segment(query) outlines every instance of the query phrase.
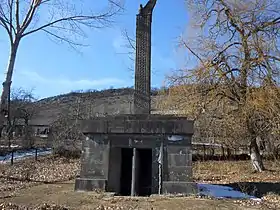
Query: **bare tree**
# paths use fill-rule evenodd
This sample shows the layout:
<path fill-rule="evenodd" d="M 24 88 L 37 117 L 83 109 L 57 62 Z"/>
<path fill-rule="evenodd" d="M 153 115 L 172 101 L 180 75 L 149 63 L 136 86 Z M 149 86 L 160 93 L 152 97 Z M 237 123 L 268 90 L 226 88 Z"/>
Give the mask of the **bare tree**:
<path fill-rule="evenodd" d="M 91 90 L 83 92 L 74 92 L 70 93 L 67 97 L 67 102 L 61 102 L 57 105 L 60 107 L 60 110 L 56 120 L 51 124 L 50 129 L 51 134 L 50 137 L 50 142 L 53 142 L 53 147 L 56 151 L 61 153 L 74 152 L 76 153 L 81 151 L 81 147 L 82 139 L 85 138 L 80 128 L 80 121 L 97 117 L 104 117 L 110 115 L 117 115 L 123 113 L 127 113 L 127 108 L 122 106 L 124 104 L 127 106 L 128 103 L 130 103 L 129 111 L 132 112 L 132 102 L 131 98 L 127 95 L 132 92 L 131 88 L 124 88 L 122 89 L 110 89 L 101 91 L 97 91 Z M 123 95 L 126 97 L 121 97 Z"/>
<path fill-rule="evenodd" d="M 92 8 L 88 8 L 86 4 L 83 0 L 72 1 L 66 0 L 32 0 L 28 1 L 22 0 L 0 0 L 0 27 L 7 33 L 10 43 L 10 54 L 8 62 L 6 78 L 3 87 L 1 98 L 0 126 L 3 127 L 4 116 L 7 111 L 7 102 L 12 80 L 13 71 L 20 42 L 26 37 L 37 32 L 44 32 L 55 41 L 66 43 L 73 47 L 82 46 L 84 45 L 78 39 L 82 37 L 86 37 L 85 30 L 87 28 L 100 28 L 108 26 L 112 23 L 114 16 L 119 13 L 122 8 L 120 2 L 117 0 L 108 0 L 108 6 L 105 10 L 98 12 L 94 12 Z"/>
<path fill-rule="evenodd" d="M 134 72 L 135 59 L 136 53 L 136 40 L 130 36 L 127 30 L 123 30 L 122 35 L 123 38 L 125 42 L 124 46 L 121 47 L 124 47 L 126 50 L 126 52 L 122 52 L 121 54 L 123 54 L 127 55 L 130 61 L 130 65 L 131 64 L 128 68 L 130 71 Z"/>
<path fill-rule="evenodd" d="M 232 122 L 227 126 L 228 132 L 233 128 L 235 134 L 245 140 L 249 140 L 251 160 L 255 169 L 259 171 L 265 170 L 264 168 L 257 143 L 257 139 L 266 135 L 273 128 L 271 119 L 275 117 L 278 107 L 272 97 L 273 94 L 278 94 L 280 74 L 279 68 L 280 60 L 279 38 L 280 32 L 280 2 L 272 0 L 248 0 L 244 1 L 224 0 L 186 0 L 189 10 L 192 14 L 192 18 L 193 30 L 197 31 L 197 36 L 191 37 L 182 37 L 181 45 L 186 48 L 195 59 L 196 68 L 182 71 L 171 79 L 173 84 L 180 85 L 192 84 L 192 91 L 185 94 L 195 93 L 196 101 L 196 108 L 209 112 L 209 106 L 214 111 L 215 104 L 220 104 L 221 115 L 219 117 L 225 121 Z"/>
<path fill-rule="evenodd" d="M 32 92 L 33 91 L 28 91 L 21 88 L 20 88 L 13 90 L 11 94 L 11 100 L 9 106 L 9 112 L 7 116 L 7 123 L 5 131 L 5 135 L 8 139 L 9 147 L 11 144 L 11 140 L 14 140 L 15 136 L 14 137 L 13 132 L 18 133 L 20 128 L 21 132 L 19 133 L 23 134 L 22 138 L 22 144 L 28 147 L 32 146 L 31 133 L 31 131 L 29 123 L 31 119 L 34 115 L 36 111 L 35 106 L 34 108 L 33 102 L 36 100 Z"/>
<path fill-rule="evenodd" d="M 62 155 L 73 155 L 75 156 L 79 154 L 81 150 L 81 145 L 83 137 L 84 138 L 83 134 L 80 129 L 80 121 L 91 118 L 97 114 L 95 108 L 94 104 L 90 100 L 91 96 L 91 92 L 87 93 L 78 92 L 80 93 L 75 92 L 71 104 L 60 105 L 62 108 L 56 120 L 51 124 L 50 129 L 50 133 L 49 140 L 51 140 L 52 146 L 54 149 L 55 153 Z"/>
<path fill-rule="evenodd" d="M 76 153 L 77 151 L 80 152 L 81 140 L 83 137 L 83 135 L 79 128 L 79 121 L 86 118 L 86 113 L 84 109 L 81 97 L 75 97 L 75 101 L 65 107 L 64 107 L 56 120 L 52 124 L 50 128 L 51 133 L 49 137 L 53 139 L 51 139 L 53 147 L 56 153 L 63 155 L 68 155 L 67 152 Z"/>

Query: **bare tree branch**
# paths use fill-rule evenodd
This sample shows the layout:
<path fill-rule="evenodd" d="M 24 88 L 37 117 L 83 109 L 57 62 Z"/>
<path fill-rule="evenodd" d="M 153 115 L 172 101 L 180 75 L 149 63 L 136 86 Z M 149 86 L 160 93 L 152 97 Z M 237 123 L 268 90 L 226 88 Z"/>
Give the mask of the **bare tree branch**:
<path fill-rule="evenodd" d="M 225 128 L 224 142 L 231 138 L 231 143 L 238 145 L 242 142 L 249 145 L 252 162 L 257 171 L 264 170 L 256 141 L 257 138 L 265 138 L 270 135 L 275 135 L 280 123 L 280 119 L 276 117 L 280 111 L 280 94 L 279 90 L 280 82 L 280 47 L 279 15 L 280 2 L 272 0 L 240 1 L 240 2 L 225 0 L 187 0 L 189 11 L 193 13 L 192 18 L 193 26 L 199 28 L 197 37 L 186 37 L 181 41 L 197 65 L 188 69 L 181 70 L 179 75 L 175 75 L 171 78 L 173 93 L 170 97 L 170 102 L 178 104 L 188 113 L 195 118 L 203 129 L 210 133 L 221 133 L 220 124 Z M 203 108 L 204 112 L 199 111 Z"/>
<path fill-rule="evenodd" d="M 113 18 L 120 13 L 123 8 L 120 2 L 122 0 L 108 0 L 108 7 L 102 12 L 94 12 L 88 6 L 86 9 L 83 0 L 78 1 L 58 0 L 32 0 L 28 1 L 24 0 L 1 0 L 0 7 L 0 28 L 4 28 L 5 32 L 8 34 L 10 42 L 10 51 L 7 69 L 7 73 L 5 81 L 3 85 L 0 108 L 0 129 L 2 129 L 5 119 L 5 114 L 7 111 L 7 103 L 9 96 L 9 91 L 11 84 L 18 49 L 23 38 L 29 35 L 40 31 L 45 32 L 48 36 L 60 41 L 69 44 L 74 50 L 76 47 L 87 46 L 77 41 L 77 37 L 81 38 L 85 37 L 85 28 L 101 28 L 110 26 L 113 22 Z M 51 18 L 47 18 L 49 14 Z M 37 24 L 41 24 L 38 27 Z"/>
<path fill-rule="evenodd" d="M 20 28 L 20 23 L 19 18 L 20 20 L 19 13 L 20 8 L 19 5 L 19 0 L 16 0 L 15 16 L 16 20 L 16 31 L 19 32 Z"/>
<path fill-rule="evenodd" d="M 22 36 L 26 36 L 30 34 L 34 33 L 38 31 L 54 25 L 61 22 L 68 21 L 78 22 L 80 24 L 89 25 L 85 22 L 91 20 L 97 20 L 99 21 L 103 19 L 109 18 L 111 15 L 108 16 L 103 14 L 99 16 L 73 16 L 59 19 L 52 22 L 46 24 L 37 28 L 27 32 L 22 35 Z"/>

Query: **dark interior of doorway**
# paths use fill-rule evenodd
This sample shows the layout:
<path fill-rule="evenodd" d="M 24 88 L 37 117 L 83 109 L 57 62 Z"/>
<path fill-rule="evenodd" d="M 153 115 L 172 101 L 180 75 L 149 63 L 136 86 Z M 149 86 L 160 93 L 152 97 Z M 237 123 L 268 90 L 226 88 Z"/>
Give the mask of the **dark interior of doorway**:
<path fill-rule="evenodd" d="M 137 177 L 136 182 L 136 195 L 141 196 L 147 196 L 151 195 L 152 175 L 152 149 L 137 149 L 137 168 L 136 172 L 139 173 L 135 176 Z M 132 163 L 133 149 L 131 148 L 122 148 L 121 153 L 122 153 L 121 170 L 121 180 L 120 195 L 125 196 L 129 196 L 131 193 L 132 168 Z"/>
<path fill-rule="evenodd" d="M 121 151 L 121 174 L 120 185 L 121 183 L 120 191 L 120 195 L 125 196 L 129 196 L 131 192 L 131 188 L 132 172 L 132 163 L 133 149 L 131 148 L 122 148 Z"/>
<path fill-rule="evenodd" d="M 138 152 L 139 163 L 138 167 L 139 167 L 138 173 L 138 177 L 137 181 L 138 187 L 136 194 L 140 196 L 149 196 L 151 195 L 152 175 L 152 149 L 139 149 Z"/>

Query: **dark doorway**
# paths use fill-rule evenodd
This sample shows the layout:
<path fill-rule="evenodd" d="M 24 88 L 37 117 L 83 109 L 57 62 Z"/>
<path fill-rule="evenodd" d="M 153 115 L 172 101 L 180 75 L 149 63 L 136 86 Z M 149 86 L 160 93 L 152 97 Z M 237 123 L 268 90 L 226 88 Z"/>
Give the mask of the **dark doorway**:
<path fill-rule="evenodd" d="M 152 149 L 137 149 L 136 156 L 136 164 L 135 169 L 136 177 L 135 184 L 136 188 L 135 190 L 136 195 L 141 196 L 147 196 L 151 195 L 152 175 Z M 131 194 L 132 167 L 133 148 L 122 148 L 121 151 L 121 156 L 122 160 L 121 163 L 120 192 L 119 194 L 123 196 L 130 196 Z"/>
<path fill-rule="evenodd" d="M 121 151 L 121 170 L 120 185 L 121 183 L 120 191 L 120 195 L 125 196 L 129 196 L 131 193 L 131 188 L 132 170 L 132 163 L 133 149 L 131 148 L 122 148 Z"/>
<path fill-rule="evenodd" d="M 137 156 L 138 162 L 138 167 L 139 167 L 137 171 L 138 172 L 137 177 L 138 177 L 137 181 L 138 183 L 136 184 L 138 187 L 136 194 L 140 196 L 149 196 L 151 195 L 152 177 L 152 149 L 138 149 L 138 158 Z"/>

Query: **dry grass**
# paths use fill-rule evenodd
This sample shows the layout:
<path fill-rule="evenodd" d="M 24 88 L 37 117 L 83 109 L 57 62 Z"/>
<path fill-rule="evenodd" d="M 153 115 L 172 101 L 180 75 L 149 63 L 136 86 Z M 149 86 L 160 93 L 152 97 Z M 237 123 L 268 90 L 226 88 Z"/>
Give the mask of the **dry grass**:
<path fill-rule="evenodd" d="M 160 210 L 169 209 L 175 210 L 192 209 L 280 209 L 280 196 L 275 192 L 264 194 L 263 199 L 263 204 L 251 206 L 252 202 L 245 202 L 229 200 L 220 200 L 202 199 L 197 197 L 179 198 L 161 197 L 139 198 L 111 197 L 107 194 L 85 193 L 80 193 L 74 192 L 74 181 L 65 181 L 74 177 L 79 171 L 80 165 L 78 160 L 69 160 L 58 158 L 49 158 L 41 158 L 39 162 L 35 162 L 32 160 L 26 160 L 21 163 L 17 163 L 13 166 L 5 165 L 0 165 L 1 175 L 0 191 L 2 196 L 0 202 L 11 203 L 24 207 L 28 207 L 31 209 L 42 209 L 37 207 L 45 203 L 50 204 L 64 206 L 68 209 L 97 209 L 101 210 L 110 209 L 126 210 L 127 209 L 162 209 Z M 245 182 L 248 183 L 261 183 L 265 182 L 272 185 L 278 181 L 280 176 L 280 167 L 279 163 L 273 162 L 265 162 L 266 167 L 271 170 L 260 173 L 254 173 L 252 169 L 249 161 L 210 161 L 206 162 L 195 162 L 193 170 L 195 182 L 200 182 L 216 184 L 225 184 Z M 25 174 L 29 174 L 28 180 L 24 180 L 27 175 Z M 18 179 L 7 179 L 11 176 Z M 11 209 L 17 209 L 14 205 Z"/>
<path fill-rule="evenodd" d="M 254 194 L 262 198 L 264 202 L 263 203 L 262 208 L 266 207 L 270 209 L 280 209 L 280 179 L 279 181 L 280 173 L 280 162 L 274 161 L 265 161 L 264 163 L 267 170 L 261 173 L 255 173 L 252 168 L 250 161 L 209 161 L 205 162 L 195 162 L 193 165 L 193 172 L 194 180 L 201 183 L 222 184 L 230 186 L 235 188 L 245 193 Z M 247 204 L 240 201 L 236 201 L 242 205 Z"/>
<path fill-rule="evenodd" d="M 186 198 L 172 198 L 155 196 L 155 197 L 146 198 L 116 197 L 112 197 L 104 194 L 73 192 L 73 182 L 65 182 L 58 184 L 48 184 L 35 186 L 31 188 L 23 190 L 16 196 L 12 198 L 4 199 L 2 201 L 15 203 L 18 205 L 28 207 L 34 209 L 39 205 L 45 203 L 56 205 L 63 206 L 69 209 L 87 210 L 91 209 L 108 210 L 141 210 L 165 210 L 170 209 L 174 210 L 197 209 L 230 209 L 234 210 L 243 209 L 260 209 L 260 206 L 250 207 L 242 207 L 232 201 L 224 200 L 216 200 L 193 198 L 192 197 Z"/>
<path fill-rule="evenodd" d="M 225 184 L 237 182 L 279 182 L 280 172 L 280 162 L 268 161 L 264 162 L 265 166 L 268 170 L 261 173 L 255 173 L 252 168 L 250 161 L 208 161 L 204 162 L 194 162 L 193 167 L 193 173 L 195 181 L 200 182 L 208 183 Z"/>
<path fill-rule="evenodd" d="M 41 157 L 37 162 L 33 159 L 28 159 L 20 162 L 16 162 L 14 165 L 4 164 L 0 164 L 0 198 L 13 196 L 18 190 L 25 188 L 35 185 L 46 183 L 51 183 L 73 179 L 79 171 L 80 167 L 80 160 L 76 159 L 75 160 L 62 158 L 55 158 L 51 156 L 49 157 Z"/>

